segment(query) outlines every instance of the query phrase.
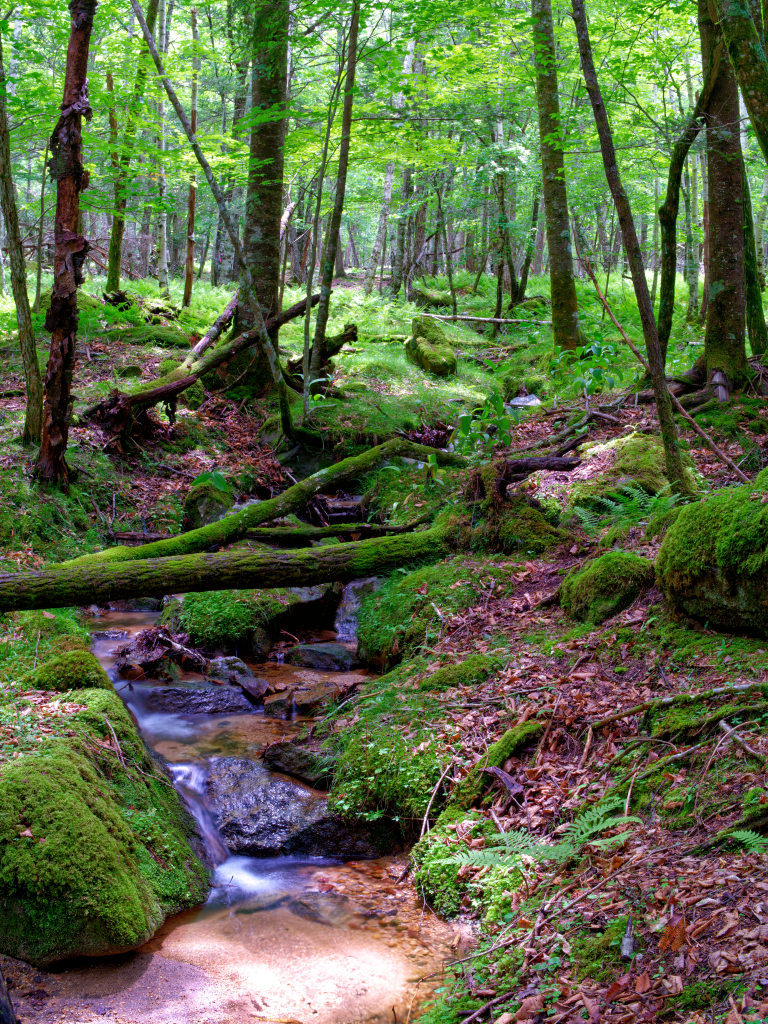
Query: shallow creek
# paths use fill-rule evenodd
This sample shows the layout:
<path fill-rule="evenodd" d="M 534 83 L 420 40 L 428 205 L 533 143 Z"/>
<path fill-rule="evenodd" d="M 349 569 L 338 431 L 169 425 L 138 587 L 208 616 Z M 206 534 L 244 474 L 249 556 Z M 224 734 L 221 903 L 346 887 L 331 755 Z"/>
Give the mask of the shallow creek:
<path fill-rule="evenodd" d="M 195 817 L 215 868 L 210 896 L 205 905 L 169 920 L 146 945 L 129 954 L 63 965 L 61 970 L 42 979 L 48 998 L 21 1020 L 103 1021 L 118 1024 L 233 1024 L 256 1021 L 310 1024 L 404 1024 L 432 988 L 416 979 L 437 969 L 449 951 L 450 931 L 422 903 L 409 881 L 397 882 L 407 860 L 402 856 L 346 863 L 309 857 L 256 858 L 231 855 L 216 828 L 213 809 L 206 805 L 205 785 L 210 757 L 233 756 L 255 759 L 268 743 L 295 735 L 303 721 L 267 718 L 260 709 L 245 714 L 170 714 L 145 711 L 141 690 L 162 684 L 156 680 L 129 684 L 115 675 L 113 651 L 158 618 L 152 613 L 111 613 L 92 621 L 94 651 L 136 719 L 147 743 L 169 761 L 176 786 Z M 290 684 L 320 682 L 340 675 L 269 663 L 257 666 L 257 675 Z M 188 675 L 180 682 L 200 680 L 200 676 Z"/>

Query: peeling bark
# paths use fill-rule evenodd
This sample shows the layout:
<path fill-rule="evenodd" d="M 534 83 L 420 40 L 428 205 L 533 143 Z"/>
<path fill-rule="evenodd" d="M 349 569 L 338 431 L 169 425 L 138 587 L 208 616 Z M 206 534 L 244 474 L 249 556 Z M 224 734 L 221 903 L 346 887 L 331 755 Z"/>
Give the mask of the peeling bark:
<path fill-rule="evenodd" d="M 92 114 L 88 98 L 87 69 L 90 40 L 97 0 L 70 0 L 71 23 L 61 115 L 50 140 L 51 159 L 49 165 L 51 176 L 57 187 L 55 230 L 54 280 L 50 307 L 44 325 L 52 334 L 45 384 L 42 440 L 35 475 L 41 483 L 67 487 L 69 472 L 65 458 L 71 409 L 71 388 L 75 357 L 77 322 L 77 288 L 82 282 L 82 267 L 89 248 L 85 238 L 78 230 L 80 193 L 88 185 L 88 173 L 82 163 L 82 117 L 90 118 Z"/>

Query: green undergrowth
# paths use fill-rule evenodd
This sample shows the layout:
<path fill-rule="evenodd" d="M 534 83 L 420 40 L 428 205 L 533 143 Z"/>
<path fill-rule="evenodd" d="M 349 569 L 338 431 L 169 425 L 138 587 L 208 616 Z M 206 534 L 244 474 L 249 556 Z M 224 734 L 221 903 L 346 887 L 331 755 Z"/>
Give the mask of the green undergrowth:
<path fill-rule="evenodd" d="M 60 608 L 49 611 L 29 611 L 12 613 L 0 616 L 0 701 L 6 699 L 19 680 L 38 665 L 59 656 L 63 650 L 89 650 L 90 636 L 81 620 L 79 610 L 72 608 Z"/>
<path fill-rule="evenodd" d="M 436 479 L 432 479 L 427 469 L 418 470 L 415 466 L 400 459 L 369 474 L 363 482 L 364 505 L 368 519 L 378 517 L 391 525 L 400 525 L 430 514 L 435 514 L 451 503 L 461 501 L 461 490 L 466 480 L 466 469 L 438 469 Z"/>
<path fill-rule="evenodd" d="M 630 552 L 613 551 L 586 562 L 569 573 L 562 582 L 560 590 L 561 607 L 573 618 L 594 624 L 599 624 L 632 604 L 642 590 L 653 585 L 655 578 L 653 563 Z"/>
<path fill-rule="evenodd" d="M 362 656 L 366 660 L 386 667 L 412 655 L 435 641 L 442 630 L 442 618 L 478 603 L 493 588 L 511 588 L 510 575 L 499 561 L 457 555 L 428 566 L 410 571 L 398 570 L 390 576 L 378 590 L 363 599 L 358 618 L 358 637 Z"/>

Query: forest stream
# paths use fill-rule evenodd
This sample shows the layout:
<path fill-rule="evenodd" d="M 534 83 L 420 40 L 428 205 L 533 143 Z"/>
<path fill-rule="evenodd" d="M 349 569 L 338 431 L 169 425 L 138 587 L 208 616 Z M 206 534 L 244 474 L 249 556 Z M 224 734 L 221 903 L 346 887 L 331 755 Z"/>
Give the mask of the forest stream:
<path fill-rule="evenodd" d="M 157 613 L 101 611 L 91 622 L 94 653 L 107 671 L 151 748 L 167 760 L 175 785 L 196 820 L 213 871 L 211 892 L 205 905 L 172 918 L 141 948 L 123 955 L 66 962 L 48 975 L 30 968 L 31 982 L 41 986 L 37 1010 L 33 999 L 23 1020 L 103 1021 L 118 1024 L 236 1024 L 253 1021 L 334 1024 L 405 1021 L 434 985 L 417 981 L 437 968 L 448 951 L 449 930 L 426 906 L 409 883 L 398 882 L 406 864 L 405 855 L 353 862 L 306 856 L 249 857 L 232 855 L 216 826 L 216 804 L 207 796 L 210 767 L 224 759 L 252 759 L 254 779 L 270 773 L 256 757 L 268 743 L 294 736 L 311 718 L 285 720 L 267 717 L 261 708 L 241 714 L 195 714 L 160 712 L 147 709 L 147 694 L 164 683 L 150 678 L 139 683 L 122 680 L 114 668 L 114 650 L 157 620 Z M 270 662 L 258 666 L 259 675 L 289 683 L 321 682 L 336 675 Z M 183 672 L 174 687 L 199 684 L 202 676 Z M 324 794 L 304 786 L 307 798 L 324 801 Z"/>

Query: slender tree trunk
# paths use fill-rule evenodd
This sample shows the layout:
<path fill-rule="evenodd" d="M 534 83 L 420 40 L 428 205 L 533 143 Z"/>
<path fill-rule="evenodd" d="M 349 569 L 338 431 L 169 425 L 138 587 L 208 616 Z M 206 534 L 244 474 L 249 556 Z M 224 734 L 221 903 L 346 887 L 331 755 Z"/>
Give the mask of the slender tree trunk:
<path fill-rule="evenodd" d="M 0 296 L 6 293 L 7 287 L 4 258 L 3 252 L 5 244 L 4 235 L 4 220 L 2 212 L 2 204 L 0 201 Z M 0 88 L 2 85 L 2 78 L 0 75 Z M 2 187 L 0 184 L 0 197 L 2 192 Z"/>
<path fill-rule="evenodd" d="M 197 176 L 192 172 L 189 184 L 186 247 L 185 285 L 182 301 L 182 307 L 188 307 L 191 302 L 193 288 L 194 272 L 195 224 L 196 192 Z M 190 121 L 193 132 L 197 132 L 198 80 L 200 61 L 198 52 L 199 34 L 197 19 L 197 10 L 192 8 L 190 13 L 193 48 L 191 98 L 190 109 Z"/>
<path fill-rule="evenodd" d="M 345 200 L 352 127 L 352 117 L 357 59 L 360 9 L 357 0 L 353 5 L 347 41 L 347 50 L 338 163 L 333 207 L 329 222 L 324 262 L 322 266 L 320 285 L 320 293 L 309 365 L 310 380 L 315 379 L 320 375 L 323 359 L 326 331 L 329 314 L 331 293 Z"/>
<path fill-rule="evenodd" d="M 621 229 L 638 307 L 650 366 L 658 417 L 664 446 L 667 477 L 673 490 L 681 495 L 688 492 L 672 410 L 672 406 L 664 374 L 664 363 L 643 265 L 642 257 L 629 201 L 620 178 L 610 124 L 602 98 L 595 69 L 583 0 L 572 0 L 573 11 L 582 69 L 598 132 L 606 177 L 613 197 Z"/>
<path fill-rule="evenodd" d="M 339 231 L 336 237 L 336 243 L 335 266 L 334 277 L 337 279 L 342 278 L 346 278 L 344 259 L 344 248 L 341 239 L 341 232 Z"/>
<path fill-rule="evenodd" d="M 739 102 L 737 81 L 730 62 L 724 59 L 719 62 L 718 74 L 710 95 L 705 114 L 709 187 L 709 293 L 705 332 L 705 357 L 708 380 L 718 371 L 724 374 L 731 388 L 739 386 L 747 370 L 745 342 L 745 260 L 742 161 L 739 131 Z M 718 31 L 710 15 L 709 0 L 698 0 L 698 17 L 703 66 L 708 66 L 717 43 Z"/>
<path fill-rule="evenodd" d="M 542 167 L 542 179 L 549 259 L 553 327 L 555 346 L 564 349 L 575 349 L 580 343 L 579 319 L 575 287 L 564 160 L 562 146 L 563 133 L 561 124 L 551 0 L 533 0 L 532 11 L 533 22 L 534 56 Z"/>
<path fill-rule="evenodd" d="M 147 278 L 149 274 L 150 244 L 151 214 L 152 212 L 151 207 L 147 202 L 142 213 L 142 219 L 140 228 L 139 249 L 140 270 L 139 271 L 141 278 Z"/>
<path fill-rule="evenodd" d="M 196 277 L 197 281 L 201 280 L 204 270 L 210 245 L 211 230 L 210 225 L 207 230 L 204 244 Z"/>
<path fill-rule="evenodd" d="M 744 215 L 743 220 L 744 230 L 746 317 L 747 330 L 751 350 L 754 355 L 762 354 L 768 347 L 768 332 L 762 302 L 762 296 L 759 280 L 757 252 L 750 189 L 744 161 L 742 161 L 742 177 L 744 204 Z"/>
<path fill-rule="evenodd" d="M 438 237 L 442 236 L 445 251 L 446 267 L 446 272 L 451 298 L 453 316 L 457 316 L 457 298 L 453 280 L 452 265 L 446 222 L 445 212 L 443 206 L 442 186 L 438 186 L 436 190 L 436 194 L 438 206 Z"/>
<path fill-rule="evenodd" d="M 374 242 L 369 265 L 364 278 L 363 289 L 366 295 L 371 294 L 374 285 L 376 272 L 381 258 L 387 227 L 391 203 L 395 166 L 393 161 L 388 161 L 385 170 L 382 204 L 377 231 Z"/>
<path fill-rule="evenodd" d="M 543 204 L 540 203 L 538 217 L 536 232 L 535 253 L 532 270 L 534 278 L 542 275 L 544 267 L 545 229 L 545 218 L 543 208 Z"/>
<path fill-rule="evenodd" d="M 705 152 L 701 152 L 700 157 L 701 162 L 703 239 L 702 253 L 704 272 L 702 302 L 700 312 L 700 320 L 704 322 L 708 305 L 709 287 L 709 191 L 707 166 Z"/>
<path fill-rule="evenodd" d="M 41 176 L 40 208 L 37 243 L 36 264 L 36 292 L 34 306 L 34 311 L 37 315 L 40 311 L 43 243 L 45 220 L 45 192 L 47 176 L 47 168 L 49 149 L 49 142 L 47 142 L 45 151 Z"/>
<path fill-rule="evenodd" d="M 167 185 L 164 164 L 164 153 L 166 148 L 165 105 L 162 92 L 158 104 L 159 133 L 157 143 L 160 155 L 158 163 L 158 193 L 157 248 L 158 288 L 162 295 L 169 296 L 167 229 L 167 211 L 166 207 Z M 170 6 L 173 0 L 159 0 L 158 7 L 160 17 L 158 46 L 161 54 L 166 52 L 170 23 Z"/>
<path fill-rule="evenodd" d="M 539 219 L 540 195 L 540 181 L 534 181 L 533 188 L 532 213 L 527 246 L 525 256 L 521 270 L 518 288 L 518 301 L 522 302 L 525 296 L 530 268 L 535 251 L 537 235 L 537 227 Z"/>
<path fill-rule="evenodd" d="M 397 296 L 402 286 L 403 276 L 403 269 L 406 256 L 406 236 L 408 221 L 408 214 L 409 204 L 412 192 L 412 168 L 408 165 L 403 168 L 402 179 L 401 202 L 398 217 L 396 239 L 395 243 L 392 273 L 390 284 L 390 292 L 393 297 Z"/>
<path fill-rule="evenodd" d="M 658 215 L 659 193 L 659 177 L 655 174 L 654 185 L 654 215 L 652 239 L 653 253 L 653 274 L 651 292 L 651 304 L 655 308 L 657 290 L 659 274 L 659 219 Z"/>
<path fill-rule="evenodd" d="M 114 187 L 114 208 L 107 266 L 107 278 L 105 289 L 107 293 L 119 291 L 121 276 L 123 241 L 125 226 L 125 214 L 130 188 L 129 173 L 139 120 L 139 111 L 145 91 L 148 67 L 148 52 L 146 46 L 142 46 L 140 51 L 133 93 L 128 112 L 122 150 L 119 159 L 119 168 Z M 146 18 L 150 31 L 154 32 L 158 9 L 158 0 L 149 0 L 147 7 Z"/>
<path fill-rule="evenodd" d="M 757 261 L 758 283 L 761 291 L 765 290 L 766 283 L 764 241 L 764 229 L 768 207 L 768 172 L 763 177 L 760 202 L 754 228 Z"/>
<path fill-rule="evenodd" d="M 689 321 L 695 319 L 698 314 L 698 253 L 694 251 L 692 202 L 692 192 L 689 172 L 686 165 L 683 191 L 685 211 L 685 258 L 684 275 L 688 288 L 688 297 L 686 317 Z"/>
<path fill-rule="evenodd" d="M 55 240 L 54 281 L 50 306 L 46 316 L 45 326 L 51 333 L 51 343 L 45 383 L 42 441 L 36 468 L 36 477 L 42 484 L 68 487 L 69 470 L 65 459 L 71 410 L 71 387 L 75 358 L 77 322 L 77 288 L 82 281 L 81 272 L 89 244 L 79 232 L 80 213 L 79 202 L 80 192 L 88 185 L 88 173 L 82 165 L 82 115 L 89 119 L 92 112 L 88 102 L 87 79 L 89 48 L 97 0 L 70 0 L 71 23 L 61 114 L 50 141 L 52 178 L 56 181 L 57 197 L 55 220 Z"/>
<path fill-rule="evenodd" d="M 42 431 L 43 405 L 43 387 L 38 361 L 27 290 L 26 265 L 21 239 L 12 170 L 9 127 L 6 100 L 6 79 L 2 56 L 2 40 L 0 36 L 0 199 L 9 254 L 11 283 L 19 333 L 19 343 L 25 376 L 26 403 L 24 433 L 24 443 L 40 443 Z"/>

